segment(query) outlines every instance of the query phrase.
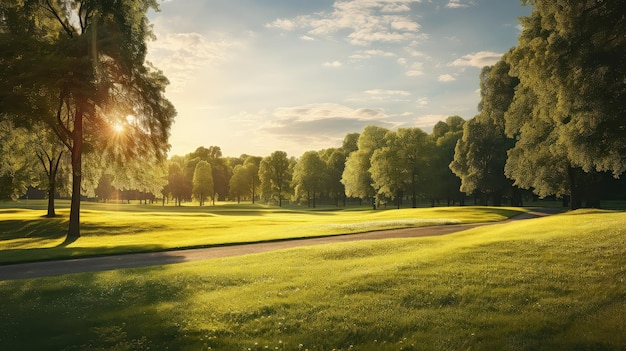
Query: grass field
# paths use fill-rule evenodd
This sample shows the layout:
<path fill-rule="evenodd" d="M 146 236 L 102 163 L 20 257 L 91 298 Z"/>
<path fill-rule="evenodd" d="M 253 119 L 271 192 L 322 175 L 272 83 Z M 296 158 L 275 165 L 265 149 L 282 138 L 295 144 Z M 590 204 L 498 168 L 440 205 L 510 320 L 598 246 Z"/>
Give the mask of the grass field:
<path fill-rule="evenodd" d="M 206 246 L 354 233 L 386 229 L 462 223 L 471 223 L 501 221 L 525 210 L 518 208 L 463 207 L 387 210 L 356 209 L 346 210 L 333 208 L 325 210 L 282 209 L 260 205 L 225 205 L 210 207 L 187 206 L 181 207 L 170 206 L 84 203 L 81 213 L 81 239 L 67 246 L 63 245 L 69 215 L 69 211 L 62 201 L 57 218 L 45 218 L 45 202 L 30 202 L 30 206 L 36 209 L 10 208 L 0 208 L 0 264 L 7 263 L 132 252 L 140 252 L 199 246 Z"/>
<path fill-rule="evenodd" d="M 480 228 L 447 236 L 411 239 L 398 239 L 310 247 L 246 256 L 156 267 L 17 281 L 0 281 L 0 349 L 73 350 L 459 350 L 626 350 L 626 213 L 607 211 L 578 211 L 571 213 Z"/>

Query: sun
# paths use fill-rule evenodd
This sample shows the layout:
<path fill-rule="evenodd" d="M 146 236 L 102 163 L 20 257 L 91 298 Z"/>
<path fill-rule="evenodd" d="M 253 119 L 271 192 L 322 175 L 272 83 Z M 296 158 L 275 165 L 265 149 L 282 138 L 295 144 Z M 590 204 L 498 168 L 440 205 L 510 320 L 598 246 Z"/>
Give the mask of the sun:
<path fill-rule="evenodd" d="M 113 125 L 113 128 L 114 132 L 119 134 L 120 133 L 124 132 L 124 125 L 121 123 L 117 123 Z"/>

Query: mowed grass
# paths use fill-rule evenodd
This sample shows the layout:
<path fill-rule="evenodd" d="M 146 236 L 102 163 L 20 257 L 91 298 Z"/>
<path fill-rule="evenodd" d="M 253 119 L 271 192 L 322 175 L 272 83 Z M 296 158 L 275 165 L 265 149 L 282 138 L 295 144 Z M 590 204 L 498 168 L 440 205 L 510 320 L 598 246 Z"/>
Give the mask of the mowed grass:
<path fill-rule="evenodd" d="M 75 350 L 461 350 L 626 350 L 626 214 L 622 212 L 596 211 L 577 211 L 572 213 L 484 227 L 446 236 L 409 239 L 395 239 L 308 247 L 261 254 L 156 267 L 81 274 L 28 280 L 0 282 L 0 349 Z"/>
<path fill-rule="evenodd" d="M 0 264 L 40 260 L 134 252 L 141 252 L 193 247 L 255 242 L 318 236 L 337 235 L 387 229 L 436 225 L 501 221 L 526 210 L 518 208 L 460 207 L 389 210 L 336 210 L 319 211 L 284 209 L 259 205 L 226 205 L 211 207 L 167 207 L 143 205 L 97 204 L 85 203 L 81 215 L 81 239 L 69 245 L 63 245 L 68 223 L 69 211 L 66 207 L 56 211 L 60 215 L 55 218 L 44 218 L 45 209 L 0 209 Z"/>

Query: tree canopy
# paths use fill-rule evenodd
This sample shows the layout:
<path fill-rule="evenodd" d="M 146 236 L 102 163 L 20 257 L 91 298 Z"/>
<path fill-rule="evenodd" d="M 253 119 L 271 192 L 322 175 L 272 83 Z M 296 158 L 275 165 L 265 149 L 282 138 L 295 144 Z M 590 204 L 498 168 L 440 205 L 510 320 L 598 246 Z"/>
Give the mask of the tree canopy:
<path fill-rule="evenodd" d="M 156 0 L 123 1 L 89 0 L 35 0 L 13 2 L 0 7 L 0 44 L 3 48 L 0 57 L 0 104 L 4 110 L 0 115 L 12 118 L 20 125 L 28 126 L 40 121 L 49 127 L 70 152 L 73 179 L 72 202 L 68 232 L 68 241 L 76 240 L 80 235 L 80 205 L 83 152 L 96 149 L 111 151 L 129 161 L 139 155 L 152 154 L 163 160 L 168 147 L 169 130 L 176 111 L 163 94 L 168 81 L 161 73 L 146 62 L 146 41 L 153 36 L 146 13 L 150 9 L 159 10 Z M 113 145 L 114 126 L 124 124 L 131 136 L 126 142 Z"/>

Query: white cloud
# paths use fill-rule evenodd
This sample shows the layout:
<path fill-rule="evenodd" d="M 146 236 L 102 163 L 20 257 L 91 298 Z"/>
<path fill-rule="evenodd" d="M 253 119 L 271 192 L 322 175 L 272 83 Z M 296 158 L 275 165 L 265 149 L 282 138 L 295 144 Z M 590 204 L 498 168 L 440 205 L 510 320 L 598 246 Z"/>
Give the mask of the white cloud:
<path fill-rule="evenodd" d="M 311 104 L 294 107 L 285 107 L 277 108 L 274 112 L 274 116 L 281 120 L 314 121 L 329 119 L 353 119 L 362 121 L 371 120 L 376 120 L 385 119 L 389 117 L 382 109 L 375 109 L 363 108 L 355 109 L 338 104 L 330 103 L 324 103 L 320 104 Z"/>
<path fill-rule="evenodd" d="M 446 6 L 448 8 L 464 8 L 472 6 L 474 6 L 477 4 L 473 1 L 468 1 L 454 0 L 450 0 Z"/>
<path fill-rule="evenodd" d="M 350 59 L 357 60 L 363 60 L 370 59 L 374 57 L 395 57 L 396 55 L 395 53 L 381 50 L 359 50 L 354 54 L 350 56 Z"/>
<path fill-rule="evenodd" d="M 411 94 L 410 92 L 401 90 L 395 90 L 375 89 L 371 89 L 373 90 L 369 90 L 365 91 L 366 94 L 375 95 L 393 95 L 410 96 Z"/>
<path fill-rule="evenodd" d="M 494 52 L 486 51 L 481 51 L 476 53 L 465 55 L 449 64 L 450 66 L 463 67 L 476 67 L 481 68 L 485 66 L 489 66 L 493 65 L 499 61 L 503 54 Z"/>
<path fill-rule="evenodd" d="M 409 70 L 406 73 L 407 76 L 412 77 L 420 76 L 424 74 L 423 67 L 423 63 L 419 62 L 416 62 L 411 65 Z"/>
<path fill-rule="evenodd" d="M 428 97 L 422 97 L 416 100 L 418 107 L 424 107 L 428 105 L 429 104 L 429 100 Z"/>
<path fill-rule="evenodd" d="M 277 19 L 272 22 L 265 25 L 266 28 L 275 28 L 283 30 L 288 31 L 294 30 L 297 26 L 295 22 L 291 20 L 287 19 Z"/>
<path fill-rule="evenodd" d="M 308 36 L 304 35 L 299 38 L 306 41 L 315 41 L 315 38 Z"/>
<path fill-rule="evenodd" d="M 325 67 L 334 68 L 338 68 L 342 66 L 343 65 L 342 62 L 338 61 L 334 61 L 330 62 L 326 62 L 322 65 Z"/>
<path fill-rule="evenodd" d="M 449 82 L 454 81 L 457 79 L 452 76 L 448 74 L 443 74 L 445 75 L 441 75 L 438 77 L 438 81 L 443 82 Z"/>
<path fill-rule="evenodd" d="M 213 66 L 226 61 L 229 56 L 229 51 L 240 44 L 236 42 L 227 40 L 217 41 L 208 41 L 201 33 L 170 33 L 163 35 L 157 35 L 157 40 L 148 43 L 149 52 L 148 59 L 155 64 L 156 67 L 163 70 L 171 82 L 173 90 L 178 90 L 185 86 L 187 81 L 194 77 L 194 71 L 202 67 Z"/>
<path fill-rule="evenodd" d="M 273 116 L 265 117 L 266 122 L 255 129 L 256 138 L 263 141 L 274 140 L 284 148 L 291 149 L 296 156 L 304 151 L 327 148 L 334 145 L 340 146 L 342 141 L 346 134 L 361 130 L 368 125 L 375 125 L 391 129 L 397 127 L 400 123 L 391 121 L 390 116 L 381 109 L 361 108 L 355 109 L 343 105 L 331 103 L 322 103 L 291 107 L 275 108 Z"/>
<path fill-rule="evenodd" d="M 269 28 L 275 28 L 287 31 L 298 29 L 307 30 L 308 36 L 327 36 L 344 31 L 348 33 L 346 38 L 353 45 L 365 46 L 375 42 L 401 42 L 415 38 L 421 26 L 410 15 L 410 4 L 420 2 L 420 0 L 348 0 L 346 1 L 335 1 L 332 12 L 320 12 L 313 15 L 298 16 L 292 19 L 278 19 L 265 25 Z"/>

